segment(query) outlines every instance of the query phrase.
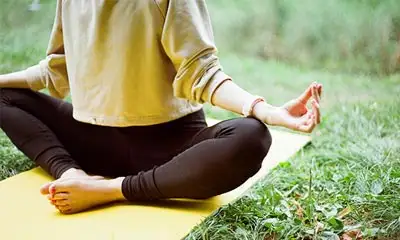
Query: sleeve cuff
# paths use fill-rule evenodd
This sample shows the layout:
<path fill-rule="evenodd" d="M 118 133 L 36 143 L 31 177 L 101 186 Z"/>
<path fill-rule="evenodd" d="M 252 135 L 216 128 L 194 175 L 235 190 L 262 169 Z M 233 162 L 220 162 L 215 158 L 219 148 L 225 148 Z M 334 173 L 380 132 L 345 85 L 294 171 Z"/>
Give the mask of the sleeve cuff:
<path fill-rule="evenodd" d="M 215 92 L 221 84 L 222 85 L 225 81 L 232 80 L 232 78 L 226 74 L 221 70 L 218 70 L 218 71 L 214 73 L 203 92 L 202 96 L 201 97 L 202 102 L 207 102 L 214 106 L 214 105 L 212 102 L 212 98 Z"/>

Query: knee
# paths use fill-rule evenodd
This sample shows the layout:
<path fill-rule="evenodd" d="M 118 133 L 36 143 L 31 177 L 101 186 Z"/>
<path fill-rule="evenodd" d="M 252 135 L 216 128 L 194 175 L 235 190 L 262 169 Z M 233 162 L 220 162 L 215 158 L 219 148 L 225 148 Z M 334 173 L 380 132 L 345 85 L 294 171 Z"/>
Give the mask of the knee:
<path fill-rule="evenodd" d="M 272 138 L 270 132 L 265 124 L 256 119 L 250 118 L 243 118 L 238 121 L 236 128 L 238 135 L 237 136 L 241 146 L 241 150 L 245 150 L 256 158 L 261 158 L 262 161 L 268 153 L 272 142 Z"/>
<path fill-rule="evenodd" d="M 268 153 L 272 143 L 272 138 L 267 126 L 263 123 L 255 119 L 251 118 L 243 118 L 234 120 L 233 126 L 235 134 L 232 140 L 234 143 L 234 150 L 233 148 L 234 155 L 233 160 L 241 167 L 245 167 L 249 169 L 254 174 L 259 170 L 263 161 Z"/>
<path fill-rule="evenodd" d="M 220 125 L 220 136 L 226 139 L 225 151 L 221 148 L 221 152 L 226 152 L 228 155 L 223 159 L 225 168 L 230 170 L 224 176 L 224 181 L 217 192 L 217 194 L 235 189 L 257 173 L 260 169 L 263 161 L 268 153 L 272 142 L 272 137 L 266 125 L 259 121 L 252 118 L 241 118 L 228 121 Z M 229 151 L 227 148 L 229 145 Z"/>

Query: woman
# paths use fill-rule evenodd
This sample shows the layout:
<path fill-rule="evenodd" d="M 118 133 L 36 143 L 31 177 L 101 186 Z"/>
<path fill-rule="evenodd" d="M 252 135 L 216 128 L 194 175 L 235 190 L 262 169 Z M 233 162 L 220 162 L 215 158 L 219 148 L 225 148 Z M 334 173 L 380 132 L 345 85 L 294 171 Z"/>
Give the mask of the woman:
<path fill-rule="evenodd" d="M 61 213 L 75 213 L 98 205 L 120 200 L 143 201 L 170 198 L 184 198 L 203 199 L 229 191 L 239 186 L 258 171 L 271 145 L 271 136 L 265 124 L 285 127 L 304 132 L 311 132 L 320 120 L 318 101 L 323 87 L 315 82 L 298 98 L 289 102 L 282 107 L 271 106 L 261 97 L 254 96 L 239 87 L 223 71 L 217 57 L 210 20 L 204 0 L 156 0 L 84 1 L 58 0 L 55 21 L 47 52 L 47 57 L 38 64 L 25 70 L 0 76 L 0 127 L 18 148 L 57 180 L 44 185 L 40 190 Z M 246 117 L 228 120 L 207 128 L 201 104 L 206 102 L 245 116 Z M 69 92 L 72 98 L 72 105 L 62 100 Z M 36 91 L 48 88 L 51 97 Z M 307 110 L 306 103 L 312 99 L 312 108 Z"/>

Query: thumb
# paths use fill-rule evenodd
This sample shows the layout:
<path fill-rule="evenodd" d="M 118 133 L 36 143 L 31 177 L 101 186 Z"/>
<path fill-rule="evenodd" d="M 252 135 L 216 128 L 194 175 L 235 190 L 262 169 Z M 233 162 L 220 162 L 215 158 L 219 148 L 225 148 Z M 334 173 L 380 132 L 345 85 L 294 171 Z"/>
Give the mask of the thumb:
<path fill-rule="evenodd" d="M 312 97 L 313 93 L 313 89 L 315 88 L 316 84 L 315 82 L 313 83 L 299 96 L 298 100 L 304 104 L 306 104 L 311 97 Z"/>

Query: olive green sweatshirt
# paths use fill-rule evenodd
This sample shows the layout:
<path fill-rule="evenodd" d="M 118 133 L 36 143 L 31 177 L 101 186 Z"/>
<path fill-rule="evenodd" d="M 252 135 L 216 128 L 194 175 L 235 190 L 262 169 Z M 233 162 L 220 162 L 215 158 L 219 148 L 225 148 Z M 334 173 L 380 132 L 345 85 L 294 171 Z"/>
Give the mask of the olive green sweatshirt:
<path fill-rule="evenodd" d="M 48 89 L 51 95 L 58 98 L 65 98 L 70 92 L 73 106 L 73 117 L 78 121 L 107 126 L 118 126 L 151 125 L 171 121 L 201 109 L 204 102 L 209 102 L 217 87 L 223 82 L 230 79 L 223 71 L 218 59 L 209 14 L 204 0 L 58 0 L 55 20 L 48 47 L 46 58 L 26 70 L 28 85 L 34 90 Z"/>

